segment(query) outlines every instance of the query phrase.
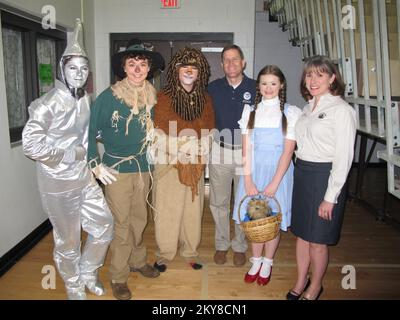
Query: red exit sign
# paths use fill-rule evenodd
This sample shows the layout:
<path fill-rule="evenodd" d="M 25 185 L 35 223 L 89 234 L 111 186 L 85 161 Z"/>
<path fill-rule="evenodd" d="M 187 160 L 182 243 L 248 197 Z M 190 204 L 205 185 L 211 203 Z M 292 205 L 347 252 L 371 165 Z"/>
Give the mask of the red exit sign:
<path fill-rule="evenodd" d="M 166 9 L 170 9 L 179 8 L 179 0 L 161 0 L 161 8 Z"/>

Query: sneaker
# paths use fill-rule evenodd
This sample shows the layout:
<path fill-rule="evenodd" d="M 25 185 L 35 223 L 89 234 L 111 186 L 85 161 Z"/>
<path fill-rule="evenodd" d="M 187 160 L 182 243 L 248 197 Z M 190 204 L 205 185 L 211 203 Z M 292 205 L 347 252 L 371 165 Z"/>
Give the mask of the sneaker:
<path fill-rule="evenodd" d="M 203 264 L 199 257 L 197 256 L 195 257 L 185 258 L 190 267 L 195 270 L 199 270 L 203 268 Z"/>
<path fill-rule="evenodd" d="M 214 262 L 219 265 L 221 265 L 225 264 L 227 260 L 226 255 L 227 255 L 227 251 L 219 250 L 217 250 L 214 255 Z"/>
<path fill-rule="evenodd" d="M 201 264 L 194 262 L 190 262 L 189 264 L 194 270 L 198 270 L 202 269 L 203 266 Z"/>
<path fill-rule="evenodd" d="M 246 258 L 245 253 L 239 252 L 234 252 L 233 259 L 233 264 L 236 266 L 241 266 L 245 265 L 246 261 Z"/>
<path fill-rule="evenodd" d="M 128 287 L 126 282 L 124 283 L 115 283 L 111 282 L 112 291 L 115 298 L 119 300 L 130 300 L 132 296 L 131 293 L 130 289 Z"/>
<path fill-rule="evenodd" d="M 158 270 L 161 273 L 166 271 L 167 267 L 167 265 L 163 262 L 161 261 L 157 261 L 159 262 L 155 262 L 153 266 L 154 266 L 154 268 Z"/>
<path fill-rule="evenodd" d="M 159 270 L 154 266 L 152 266 L 146 263 L 143 267 L 139 268 L 135 268 L 131 267 L 130 270 L 132 272 L 137 272 L 141 273 L 144 277 L 151 278 L 155 278 L 159 276 L 160 274 Z"/>

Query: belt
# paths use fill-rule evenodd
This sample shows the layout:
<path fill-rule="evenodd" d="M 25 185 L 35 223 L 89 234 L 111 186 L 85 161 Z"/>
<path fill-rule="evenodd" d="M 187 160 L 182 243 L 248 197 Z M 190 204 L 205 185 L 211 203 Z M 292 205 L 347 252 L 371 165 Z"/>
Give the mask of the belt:
<path fill-rule="evenodd" d="M 220 141 L 216 143 L 220 144 L 218 145 L 221 147 L 233 150 L 237 150 L 242 149 L 242 145 L 234 145 L 225 143 L 221 141 Z"/>

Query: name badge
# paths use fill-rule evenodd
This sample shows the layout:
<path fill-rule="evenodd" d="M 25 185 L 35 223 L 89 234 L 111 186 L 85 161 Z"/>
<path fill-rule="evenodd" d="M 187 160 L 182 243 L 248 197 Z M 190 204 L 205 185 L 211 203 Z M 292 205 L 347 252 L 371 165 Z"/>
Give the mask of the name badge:
<path fill-rule="evenodd" d="M 245 92 L 243 95 L 243 103 L 246 104 L 251 104 L 251 100 L 252 96 L 250 92 Z"/>

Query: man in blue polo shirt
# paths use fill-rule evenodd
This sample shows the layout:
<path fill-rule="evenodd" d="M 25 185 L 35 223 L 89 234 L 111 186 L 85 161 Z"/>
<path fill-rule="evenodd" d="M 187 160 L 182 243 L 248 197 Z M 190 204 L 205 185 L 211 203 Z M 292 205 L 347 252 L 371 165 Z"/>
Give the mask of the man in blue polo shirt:
<path fill-rule="evenodd" d="M 245 103 L 253 106 L 256 93 L 256 81 L 249 78 L 243 73 L 246 65 L 243 53 L 240 47 L 236 45 L 229 45 L 223 49 L 221 56 L 223 69 L 225 77 L 211 82 L 208 87 L 208 91 L 212 98 L 215 111 L 217 133 L 214 138 L 209 167 L 210 189 L 210 207 L 215 223 L 215 243 L 216 251 L 213 260 L 218 264 L 225 264 L 228 250 L 231 246 L 234 252 L 233 261 L 235 266 L 241 266 L 245 264 L 246 258 L 247 243 L 244 234 L 239 225 L 235 223 L 235 235 L 231 242 L 230 235 L 230 210 L 232 183 L 233 181 L 235 190 L 238 183 L 242 159 L 241 138 L 238 122 L 241 118 Z"/>

